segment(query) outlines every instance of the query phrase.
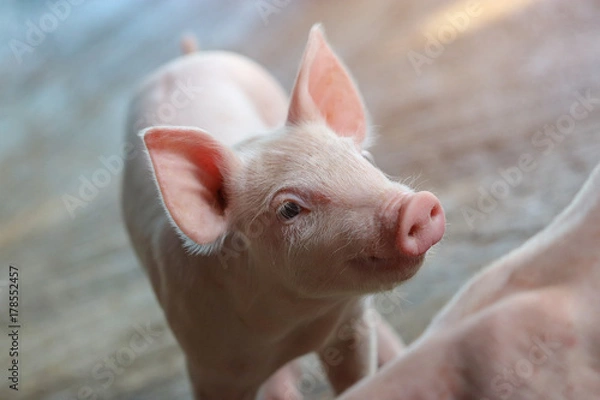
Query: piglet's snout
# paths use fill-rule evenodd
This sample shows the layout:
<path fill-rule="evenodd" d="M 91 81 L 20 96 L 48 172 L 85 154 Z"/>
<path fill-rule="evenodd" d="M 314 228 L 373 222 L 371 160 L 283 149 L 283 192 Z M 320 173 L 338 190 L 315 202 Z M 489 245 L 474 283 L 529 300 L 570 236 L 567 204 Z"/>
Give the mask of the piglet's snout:
<path fill-rule="evenodd" d="M 398 217 L 398 228 L 396 236 L 396 245 L 403 253 L 409 256 L 415 257 L 423 255 L 434 245 L 440 241 L 445 231 L 445 216 L 440 202 L 431 192 L 423 191 L 408 195 L 402 203 Z"/>

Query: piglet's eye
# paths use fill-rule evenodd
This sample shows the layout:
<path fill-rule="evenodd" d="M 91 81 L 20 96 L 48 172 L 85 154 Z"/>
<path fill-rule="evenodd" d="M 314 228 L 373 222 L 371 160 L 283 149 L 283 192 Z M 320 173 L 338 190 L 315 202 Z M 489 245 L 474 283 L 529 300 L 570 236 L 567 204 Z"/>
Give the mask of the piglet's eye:
<path fill-rule="evenodd" d="M 296 203 L 292 201 L 288 201 L 279 206 L 278 213 L 281 219 L 288 221 L 294 218 L 301 213 L 302 207 Z"/>

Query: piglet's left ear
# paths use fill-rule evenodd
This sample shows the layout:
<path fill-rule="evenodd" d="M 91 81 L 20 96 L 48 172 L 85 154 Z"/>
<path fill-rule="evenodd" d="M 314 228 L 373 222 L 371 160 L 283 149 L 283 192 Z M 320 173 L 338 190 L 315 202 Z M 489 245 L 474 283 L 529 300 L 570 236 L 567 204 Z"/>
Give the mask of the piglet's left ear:
<path fill-rule="evenodd" d="M 315 24 L 310 32 L 308 41 L 292 93 L 288 115 L 288 124 L 296 124 L 306 121 L 315 121 L 324 120 L 328 126 L 340 136 L 351 137 L 359 147 L 366 139 L 366 112 L 359 92 L 347 70 L 326 42 L 321 26 Z"/>

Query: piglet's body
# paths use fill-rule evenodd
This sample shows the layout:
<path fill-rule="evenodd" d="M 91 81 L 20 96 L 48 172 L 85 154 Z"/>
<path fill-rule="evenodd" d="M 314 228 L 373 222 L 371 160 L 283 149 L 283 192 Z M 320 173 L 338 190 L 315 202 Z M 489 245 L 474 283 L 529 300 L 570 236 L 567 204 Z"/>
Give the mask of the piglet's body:
<path fill-rule="evenodd" d="M 377 332 L 363 332 L 350 343 L 339 335 L 340 326 L 363 319 L 366 294 L 391 288 L 415 274 L 429 248 L 442 238 L 445 218 L 438 200 L 428 192 L 415 193 L 405 186 L 391 181 L 361 155 L 368 133 L 366 114 L 361 97 L 343 65 L 329 48 L 319 27 L 312 29 L 290 101 L 281 88 L 263 68 L 241 56 L 224 52 L 204 52 L 187 55 L 165 66 L 147 79 L 131 105 L 128 139 L 138 154 L 127 162 L 123 186 L 123 212 L 130 236 L 175 336 L 184 350 L 196 399 L 253 399 L 264 381 L 266 398 L 285 398 L 292 393 L 293 359 L 310 352 L 319 352 L 335 391 L 341 392 L 376 369 L 376 363 L 391 359 L 400 347 L 386 326 L 380 325 Z M 383 339 L 376 348 L 376 337 Z"/>

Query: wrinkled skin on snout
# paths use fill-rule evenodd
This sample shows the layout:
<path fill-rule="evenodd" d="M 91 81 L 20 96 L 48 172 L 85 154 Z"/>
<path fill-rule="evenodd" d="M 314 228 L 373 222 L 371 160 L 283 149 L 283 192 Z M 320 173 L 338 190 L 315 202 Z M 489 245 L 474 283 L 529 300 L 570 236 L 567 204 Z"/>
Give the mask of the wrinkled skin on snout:
<path fill-rule="evenodd" d="M 514 251 L 495 262 L 470 281 L 440 313 L 422 336 L 399 357 L 373 377 L 360 383 L 339 398 L 345 400 L 377 399 L 382 400 L 479 399 L 498 400 L 594 400 L 600 397 L 600 247 L 600 166 L 598 165 L 571 204 L 545 229 Z"/>
<path fill-rule="evenodd" d="M 378 365 L 396 356 L 401 342 L 384 323 L 357 333 L 349 339 L 340 335 L 341 328 L 364 320 L 369 301 L 365 294 L 391 288 L 414 275 L 423 262 L 426 253 L 444 235 L 445 219 L 439 200 L 429 192 L 416 193 L 406 186 L 389 179 L 364 156 L 370 135 L 366 111 L 360 93 L 344 66 L 328 45 L 318 25 L 312 29 L 289 101 L 273 78 L 257 64 L 236 54 L 221 52 L 198 53 L 174 61 L 150 77 L 131 104 L 129 139 L 141 155 L 127 161 L 123 186 L 123 215 L 135 249 L 143 264 L 173 332 L 184 352 L 195 395 L 198 399 L 252 399 L 264 382 L 262 395 L 274 399 L 293 395 L 297 368 L 293 359 L 316 351 L 324 363 L 335 391 L 340 393 L 363 377 L 373 374 Z M 168 125 L 138 124 L 144 115 L 159 115 L 166 104 L 176 110 Z M 333 349 L 335 365 L 327 360 Z"/>

